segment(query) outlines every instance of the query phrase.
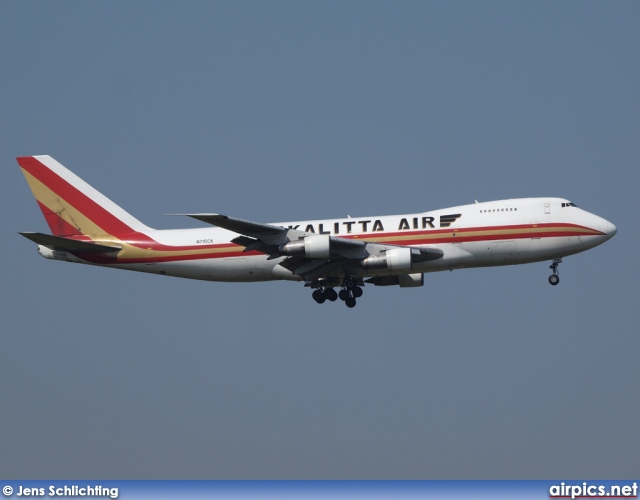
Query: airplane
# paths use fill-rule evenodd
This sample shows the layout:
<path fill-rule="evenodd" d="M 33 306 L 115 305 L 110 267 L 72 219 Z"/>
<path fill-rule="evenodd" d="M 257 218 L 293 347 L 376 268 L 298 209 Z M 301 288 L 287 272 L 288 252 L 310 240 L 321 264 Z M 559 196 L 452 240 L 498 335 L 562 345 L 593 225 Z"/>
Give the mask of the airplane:
<path fill-rule="evenodd" d="M 40 255 L 49 259 L 193 279 L 228 282 L 249 282 L 283 280 L 302 282 L 313 290 L 312 297 L 318 304 L 339 299 L 351 309 L 362 295 L 365 284 L 380 286 L 423 287 L 425 273 L 466 268 L 512 265 L 551 260 L 549 283 L 554 286 L 559 283 L 558 267 L 564 257 L 588 250 L 605 242 L 617 234 L 616 226 L 603 218 L 585 211 L 563 198 L 522 198 L 483 202 L 412 214 L 273 223 L 260 223 L 216 213 L 173 214 L 189 217 L 216 227 L 161 230 L 148 227 L 48 155 L 17 157 L 18 162 L 52 233 L 24 232 L 18 233 L 37 244 Z"/>

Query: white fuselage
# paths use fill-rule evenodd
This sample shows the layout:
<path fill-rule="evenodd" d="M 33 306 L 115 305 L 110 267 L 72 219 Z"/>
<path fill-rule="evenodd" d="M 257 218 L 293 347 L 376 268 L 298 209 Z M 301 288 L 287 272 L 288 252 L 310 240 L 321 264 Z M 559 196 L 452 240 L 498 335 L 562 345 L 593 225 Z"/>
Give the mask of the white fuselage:
<path fill-rule="evenodd" d="M 605 242 L 616 233 L 615 226 L 603 218 L 580 209 L 563 198 L 524 198 L 478 203 L 422 213 L 388 216 L 319 220 L 279 223 L 272 225 L 288 227 L 311 233 L 404 246 L 437 248 L 443 251 L 443 258 L 413 264 L 408 273 L 423 273 L 471 267 L 483 267 L 518 264 L 555 259 L 584 251 Z M 225 251 L 220 250 L 220 256 L 187 260 L 114 264 L 99 264 L 117 268 L 195 279 L 218 281 L 238 281 L 301 280 L 299 276 L 278 265 L 285 257 L 270 259 L 264 254 L 257 252 L 242 253 L 243 248 L 230 243 L 238 234 L 218 227 L 204 227 L 195 229 L 153 230 L 144 233 L 150 238 L 167 247 L 184 247 L 220 245 Z M 84 262 L 72 255 L 56 256 L 50 249 L 40 246 L 42 256 L 77 262 Z M 387 269 L 369 270 L 362 268 L 357 271 L 359 277 L 392 275 Z"/>

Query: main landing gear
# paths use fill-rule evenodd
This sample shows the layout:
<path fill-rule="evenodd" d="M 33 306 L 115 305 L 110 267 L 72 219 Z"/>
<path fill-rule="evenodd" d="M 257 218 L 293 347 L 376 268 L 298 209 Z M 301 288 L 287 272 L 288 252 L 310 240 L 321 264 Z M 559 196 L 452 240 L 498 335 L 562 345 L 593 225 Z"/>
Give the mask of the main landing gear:
<path fill-rule="evenodd" d="M 333 288 L 329 288 L 325 289 L 324 288 L 319 288 L 315 290 L 312 294 L 313 299 L 318 303 L 321 304 L 328 300 L 333 302 L 338 298 L 338 294 L 336 292 Z"/>
<path fill-rule="evenodd" d="M 558 267 L 561 262 L 562 262 L 562 258 L 558 258 L 554 259 L 550 268 L 553 272 L 554 273 L 550 275 L 548 279 L 549 283 L 554 286 L 558 284 L 560 280 L 559 275 Z"/>
<path fill-rule="evenodd" d="M 351 278 L 345 278 L 343 281 L 341 290 L 337 293 L 333 287 L 326 287 L 321 285 L 313 291 L 312 296 L 317 303 L 321 304 L 328 300 L 332 302 L 339 298 L 344 301 L 347 307 L 352 308 L 356 306 L 356 298 L 363 296 L 363 290 L 355 279 Z"/>

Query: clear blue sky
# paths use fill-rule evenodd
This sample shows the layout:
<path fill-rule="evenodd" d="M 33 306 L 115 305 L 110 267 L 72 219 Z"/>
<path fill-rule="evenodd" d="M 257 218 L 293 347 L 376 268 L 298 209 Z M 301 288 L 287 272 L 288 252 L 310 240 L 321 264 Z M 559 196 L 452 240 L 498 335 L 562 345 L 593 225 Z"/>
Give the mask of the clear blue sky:
<path fill-rule="evenodd" d="M 612 478 L 636 476 L 640 459 L 638 199 L 640 147 L 640 2 L 138 2 L 3 2 L 0 6 L 0 124 L 3 329 L 0 338 L 0 475 L 9 478 L 336 478 Z M 547 285 L 548 263 L 427 275 L 423 289 L 368 288 L 354 311 L 338 304 L 318 306 L 300 284 L 277 282 L 251 285 L 197 282 L 47 261 L 17 232 L 48 230 L 14 159 L 17 155 L 50 154 L 150 226 L 162 228 L 200 224 L 163 216 L 168 213 L 219 212 L 254 220 L 271 221 L 416 212 L 484 200 L 532 196 L 562 196 L 618 225 L 617 237 L 592 251 L 565 259 L 558 288 Z"/>

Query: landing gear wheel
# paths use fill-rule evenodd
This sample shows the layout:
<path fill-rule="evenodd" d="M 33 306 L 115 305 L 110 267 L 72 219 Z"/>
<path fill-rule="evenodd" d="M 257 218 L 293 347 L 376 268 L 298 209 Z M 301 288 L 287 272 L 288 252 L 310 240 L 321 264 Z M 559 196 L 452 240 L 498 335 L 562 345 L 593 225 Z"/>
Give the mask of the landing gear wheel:
<path fill-rule="evenodd" d="M 329 288 L 325 290 L 325 295 L 326 299 L 332 302 L 336 300 L 337 300 L 338 296 L 337 292 L 332 288 Z"/>
<path fill-rule="evenodd" d="M 356 299 L 354 297 L 350 297 L 345 300 L 345 303 L 348 308 L 352 308 L 355 307 L 356 303 Z"/>
<path fill-rule="evenodd" d="M 552 269 L 553 274 L 549 276 L 548 280 L 550 284 L 554 286 L 558 284 L 560 280 L 559 275 L 558 267 L 561 262 L 562 262 L 562 258 L 557 258 L 552 261 L 552 265 L 550 267 L 551 271 Z"/>
<path fill-rule="evenodd" d="M 354 279 L 350 278 L 347 278 L 344 283 L 345 288 L 350 291 L 357 287 L 357 283 Z"/>
<path fill-rule="evenodd" d="M 358 298 L 362 296 L 363 294 L 363 289 L 360 287 L 356 286 L 352 291 L 354 298 Z"/>
<path fill-rule="evenodd" d="M 338 293 L 339 298 L 343 301 L 346 301 L 350 296 L 349 292 L 347 290 L 343 289 Z"/>
<path fill-rule="evenodd" d="M 317 289 L 312 293 L 312 297 L 317 303 L 321 304 L 324 303 L 327 297 L 323 291 L 319 289 Z"/>

